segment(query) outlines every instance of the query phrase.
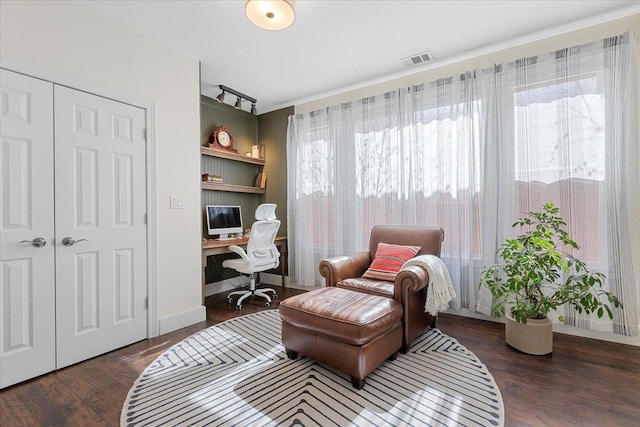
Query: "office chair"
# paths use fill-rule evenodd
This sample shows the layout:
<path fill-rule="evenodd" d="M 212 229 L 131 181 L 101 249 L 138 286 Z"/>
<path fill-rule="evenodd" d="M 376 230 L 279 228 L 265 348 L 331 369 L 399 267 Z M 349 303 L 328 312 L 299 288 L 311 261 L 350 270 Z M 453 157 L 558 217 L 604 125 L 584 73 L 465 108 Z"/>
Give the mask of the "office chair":
<path fill-rule="evenodd" d="M 227 296 L 228 303 L 233 303 L 233 295 L 243 295 L 236 301 L 236 308 L 240 310 L 245 299 L 250 296 L 260 296 L 267 300 L 265 306 L 270 306 L 272 300 L 268 293 L 273 293 L 273 299 L 277 298 L 276 290 L 268 288 L 256 289 L 256 273 L 276 268 L 278 267 L 280 254 L 274 242 L 275 238 L 280 226 L 280 221 L 275 218 L 276 204 L 260 204 L 255 211 L 255 221 L 252 226 L 246 252 L 241 247 L 234 245 L 229 246 L 230 250 L 238 254 L 241 258 L 230 259 L 222 262 L 223 267 L 233 269 L 241 273 L 249 275 L 250 285 L 248 290 L 231 292 Z"/>

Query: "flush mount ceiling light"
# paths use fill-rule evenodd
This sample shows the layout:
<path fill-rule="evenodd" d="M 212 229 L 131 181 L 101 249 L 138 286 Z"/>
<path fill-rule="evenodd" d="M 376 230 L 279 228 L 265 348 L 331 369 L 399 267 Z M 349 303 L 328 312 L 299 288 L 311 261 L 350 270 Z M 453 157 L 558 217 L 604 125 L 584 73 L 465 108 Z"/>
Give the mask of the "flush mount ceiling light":
<path fill-rule="evenodd" d="M 245 0 L 245 12 L 250 21 L 255 25 L 263 29 L 275 31 L 287 28 L 295 21 L 295 0 Z"/>

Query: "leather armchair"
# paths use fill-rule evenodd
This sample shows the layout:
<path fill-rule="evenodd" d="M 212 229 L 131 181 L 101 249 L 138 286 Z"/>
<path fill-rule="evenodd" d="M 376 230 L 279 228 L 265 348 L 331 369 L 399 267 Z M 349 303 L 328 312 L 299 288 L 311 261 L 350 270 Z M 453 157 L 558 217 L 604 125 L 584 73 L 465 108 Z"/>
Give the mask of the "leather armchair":
<path fill-rule="evenodd" d="M 403 330 L 403 341 L 402 352 L 406 353 L 414 339 L 420 335 L 430 327 L 435 327 L 435 317 L 425 313 L 425 301 L 429 279 L 428 274 L 425 270 L 417 266 L 409 266 L 402 269 L 396 277 L 394 282 L 368 279 L 362 277 L 374 259 L 379 242 L 400 245 L 420 246 L 420 250 L 416 255 L 433 255 L 440 256 L 441 244 L 444 238 L 444 229 L 436 227 L 426 227 L 383 225 L 377 225 L 372 228 L 368 250 L 348 256 L 338 256 L 321 261 L 319 267 L 320 273 L 325 279 L 326 287 L 334 286 L 354 291 L 387 297 L 394 299 L 401 303 L 403 308 L 402 326 Z"/>

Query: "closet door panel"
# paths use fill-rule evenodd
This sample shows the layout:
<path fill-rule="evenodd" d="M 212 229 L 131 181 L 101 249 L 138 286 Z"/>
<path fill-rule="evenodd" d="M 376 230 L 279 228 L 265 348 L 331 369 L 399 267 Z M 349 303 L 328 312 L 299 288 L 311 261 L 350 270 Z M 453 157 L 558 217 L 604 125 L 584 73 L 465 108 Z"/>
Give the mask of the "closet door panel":
<path fill-rule="evenodd" d="M 144 110 L 104 98 L 63 87 L 55 86 L 56 194 L 56 234 L 58 238 L 56 262 L 57 346 L 57 364 L 58 368 L 95 356 L 145 338 L 147 334 L 146 298 L 147 294 L 146 267 L 146 223 L 145 142 L 144 138 L 145 120 Z"/>
<path fill-rule="evenodd" d="M 0 322 L 0 388 L 52 371 L 55 367 L 54 258 L 53 109 L 53 84 L 5 70 L 0 70 Z"/>

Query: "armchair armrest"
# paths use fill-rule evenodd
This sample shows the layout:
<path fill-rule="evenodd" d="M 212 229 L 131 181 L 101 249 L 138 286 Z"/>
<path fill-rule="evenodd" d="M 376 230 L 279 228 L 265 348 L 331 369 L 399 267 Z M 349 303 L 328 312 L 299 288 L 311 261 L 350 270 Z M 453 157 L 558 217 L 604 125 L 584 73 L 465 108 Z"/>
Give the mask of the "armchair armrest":
<path fill-rule="evenodd" d="M 400 301 L 404 300 L 407 295 L 411 293 L 415 293 L 428 286 L 429 276 L 426 270 L 416 265 L 411 265 L 405 267 L 400 270 L 394 282 L 394 298 Z"/>
<path fill-rule="evenodd" d="M 362 276 L 371 263 L 369 251 L 364 251 L 348 256 L 340 256 L 322 260 L 320 263 L 319 268 L 320 273 L 325 279 L 326 287 L 335 286 L 338 281 L 348 278 L 354 278 Z"/>

